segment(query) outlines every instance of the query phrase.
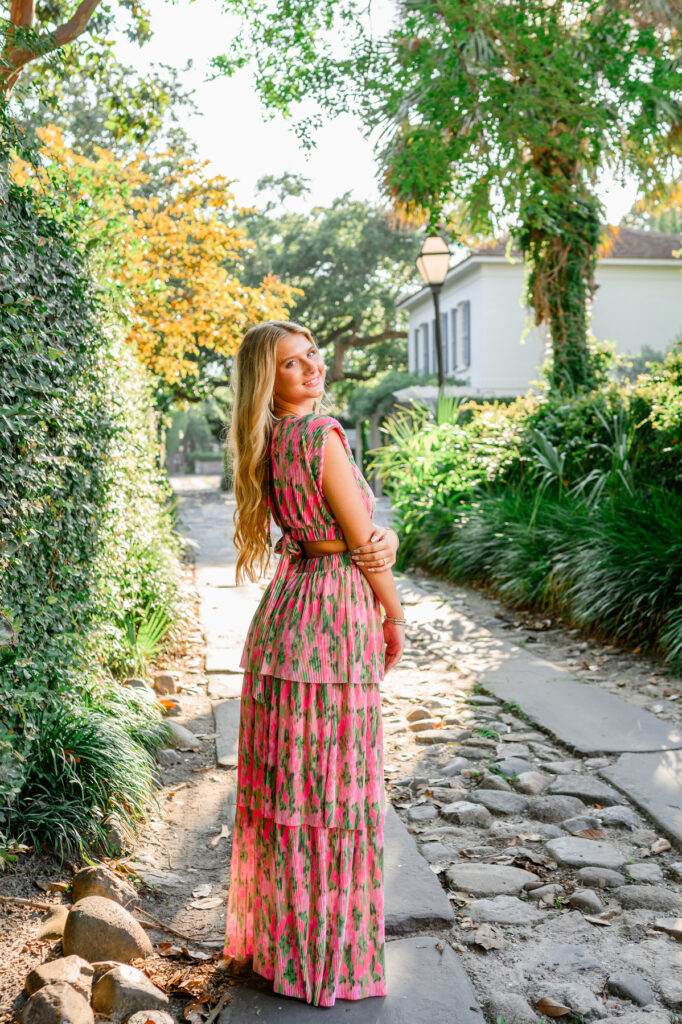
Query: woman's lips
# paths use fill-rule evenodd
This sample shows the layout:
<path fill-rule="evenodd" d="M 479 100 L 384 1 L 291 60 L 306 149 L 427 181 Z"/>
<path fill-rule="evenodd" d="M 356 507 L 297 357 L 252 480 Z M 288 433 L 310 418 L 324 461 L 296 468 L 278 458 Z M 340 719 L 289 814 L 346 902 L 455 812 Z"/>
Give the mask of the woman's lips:
<path fill-rule="evenodd" d="M 321 383 L 321 377 L 318 373 L 314 378 L 304 382 L 304 386 L 308 387 L 312 387 L 317 385 Z"/>

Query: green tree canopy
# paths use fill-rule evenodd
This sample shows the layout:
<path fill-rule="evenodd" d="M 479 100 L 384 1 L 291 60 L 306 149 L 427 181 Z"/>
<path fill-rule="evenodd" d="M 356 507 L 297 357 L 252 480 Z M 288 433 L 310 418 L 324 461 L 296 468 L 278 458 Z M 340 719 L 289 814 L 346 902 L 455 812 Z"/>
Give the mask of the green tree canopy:
<path fill-rule="evenodd" d="M 414 230 L 397 226 L 391 213 L 384 208 L 355 199 L 348 193 L 334 200 L 330 206 L 317 206 L 304 213 L 290 211 L 291 200 L 303 198 L 310 192 L 306 178 L 289 174 L 261 178 L 258 184 L 259 194 L 270 197 L 259 210 L 242 213 L 241 224 L 256 247 L 244 256 L 245 283 L 257 285 L 270 273 L 301 290 L 289 315 L 309 326 L 328 355 L 329 382 L 367 380 L 380 370 L 406 367 L 406 332 L 395 309 L 397 296 L 416 281 L 415 257 L 420 245 Z"/>
<path fill-rule="evenodd" d="M 376 138 L 386 192 L 398 206 L 436 226 L 444 225 L 453 237 L 497 235 L 510 228 L 528 263 L 528 297 L 538 323 L 549 321 L 553 343 L 552 383 L 562 391 L 594 384 L 587 346 L 587 312 L 603 216 L 595 191 L 600 173 L 607 167 L 617 175 L 634 174 L 646 188 L 659 183 L 680 157 L 682 138 L 682 9 L 672 0 L 405 0 L 396 7 L 396 20 L 382 35 L 372 31 L 371 7 L 357 0 L 223 0 L 227 10 L 241 14 L 243 28 L 228 54 L 217 58 L 216 66 L 229 74 L 257 58 L 257 85 L 268 108 L 289 116 L 303 99 L 313 96 L 330 115 L 353 108 Z M 300 131 L 310 140 L 313 122 L 301 122 Z"/>
<path fill-rule="evenodd" d="M 128 38 L 142 45 L 151 35 L 148 13 L 144 5 L 137 0 L 81 0 L 77 3 L 67 0 L 9 0 L 9 15 L 0 21 L 0 97 L 7 98 L 17 85 L 25 68 L 36 61 L 42 66 L 50 65 L 64 75 L 70 74 L 85 61 L 93 74 L 97 73 L 100 63 L 107 60 L 107 53 L 112 46 L 111 36 L 117 17 L 126 16 L 125 32 Z M 79 46 L 71 45 L 77 40 L 81 40 Z"/>

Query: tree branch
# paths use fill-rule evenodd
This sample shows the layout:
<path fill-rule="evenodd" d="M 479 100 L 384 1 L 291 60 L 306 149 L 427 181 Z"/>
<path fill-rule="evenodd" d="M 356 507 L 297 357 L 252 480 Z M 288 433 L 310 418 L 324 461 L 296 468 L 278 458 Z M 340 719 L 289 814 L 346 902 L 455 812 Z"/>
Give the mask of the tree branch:
<path fill-rule="evenodd" d="M 349 347 L 361 348 L 372 344 L 387 340 L 396 339 L 407 339 L 408 335 L 406 330 L 387 329 L 376 335 L 361 337 L 348 342 Z"/>
<path fill-rule="evenodd" d="M 4 60 L 8 66 L 4 68 L 0 74 L 0 79 L 3 83 L 3 92 L 9 94 L 16 83 L 22 69 L 33 60 L 52 52 L 73 41 L 84 32 L 94 12 L 102 0 L 82 0 L 73 16 L 57 28 L 54 33 L 46 33 L 36 38 L 36 45 L 31 47 L 15 47 L 4 54 Z M 33 19 L 33 0 L 13 0 L 12 14 L 21 19 L 14 23 L 19 27 L 31 27 Z"/>
<path fill-rule="evenodd" d="M 318 338 L 318 343 L 320 348 L 324 348 L 335 342 L 340 337 L 355 327 L 355 321 L 352 317 L 347 323 L 333 330 L 322 339 Z"/>

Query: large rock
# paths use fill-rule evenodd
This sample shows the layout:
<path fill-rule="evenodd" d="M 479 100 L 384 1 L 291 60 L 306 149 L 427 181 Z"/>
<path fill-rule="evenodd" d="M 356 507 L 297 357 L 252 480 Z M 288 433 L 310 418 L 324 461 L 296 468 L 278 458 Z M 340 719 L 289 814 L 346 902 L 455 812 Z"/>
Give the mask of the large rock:
<path fill-rule="evenodd" d="M 656 884 L 663 881 L 663 873 L 661 867 L 653 861 L 643 861 L 641 862 L 627 865 L 626 870 L 627 876 L 637 882 L 643 883 Z"/>
<path fill-rule="evenodd" d="M 454 865 L 447 869 L 446 874 L 448 883 L 453 889 L 468 892 L 475 896 L 517 895 L 527 885 L 536 884 L 538 878 L 535 874 L 513 866 L 490 864 L 463 863 Z"/>
<path fill-rule="evenodd" d="M 506 777 L 519 776 L 527 772 L 535 770 L 533 764 L 525 759 L 512 757 L 506 757 L 496 762 L 495 767 L 498 770 Z"/>
<path fill-rule="evenodd" d="M 682 942 L 682 918 L 676 918 L 659 919 L 654 922 L 654 926 L 674 938 L 678 941 Z"/>
<path fill-rule="evenodd" d="M 646 980 L 639 975 L 629 971 L 622 970 L 609 975 L 607 985 L 609 992 L 621 998 L 629 1000 L 641 1006 L 647 1006 L 655 1001 L 653 990 Z"/>
<path fill-rule="evenodd" d="M 472 918 L 474 922 L 487 922 L 512 925 L 523 925 L 534 924 L 545 919 L 548 914 L 514 896 L 501 895 L 493 898 L 482 899 L 474 901 L 466 906 L 464 913 Z"/>
<path fill-rule="evenodd" d="M 499 1018 L 503 1018 L 506 1024 L 537 1024 L 538 1015 L 530 1006 L 525 998 L 518 993 L 504 992 L 494 994 L 487 1002 L 486 1007 L 488 1019 L 496 1022 Z"/>
<path fill-rule="evenodd" d="M 176 749 L 197 749 L 201 747 L 201 742 L 195 734 L 179 723 L 170 719 L 165 722 L 171 732 L 170 741 L 170 746 Z"/>
<path fill-rule="evenodd" d="M 138 894 L 134 887 L 103 865 L 93 865 L 82 868 L 74 875 L 72 883 L 72 902 L 75 903 L 89 896 L 101 896 L 114 901 L 125 907 L 130 905 L 138 900 Z"/>
<path fill-rule="evenodd" d="M 93 1008 L 96 1012 L 110 1017 L 119 1018 L 144 1010 L 165 1009 L 169 1004 L 169 997 L 154 985 L 141 971 L 129 965 L 123 965 L 112 970 L 102 976 L 93 988 L 92 999 Z"/>
<path fill-rule="evenodd" d="M 582 884 L 593 887 L 601 888 L 621 886 L 625 884 L 625 879 L 624 875 L 616 871 L 598 867 L 588 866 L 580 869 L 577 873 L 577 877 Z"/>
<path fill-rule="evenodd" d="M 455 801 L 442 807 L 440 812 L 442 817 L 449 821 L 453 821 L 463 825 L 474 825 L 484 827 L 490 824 L 491 819 L 491 815 L 487 808 L 481 804 L 477 804 L 467 801 Z"/>
<path fill-rule="evenodd" d="M 515 785 L 517 790 L 522 793 L 533 796 L 541 794 L 547 787 L 553 778 L 538 771 L 527 771 L 519 774 L 515 781 Z"/>
<path fill-rule="evenodd" d="M 101 896 L 88 896 L 76 903 L 69 913 L 62 942 L 65 955 L 77 954 L 90 962 L 109 959 L 127 963 L 135 957 L 149 957 L 153 952 L 150 940 L 143 928 L 127 910 L 112 900 Z"/>
<path fill-rule="evenodd" d="M 584 812 L 584 803 L 576 797 L 558 795 L 538 796 L 531 800 L 529 813 L 531 817 L 543 822 L 553 823 L 557 824 L 566 819 Z"/>
<path fill-rule="evenodd" d="M 18 1018 L 19 1024 L 93 1024 L 94 1020 L 93 1012 L 87 1000 L 71 985 L 64 981 L 56 981 L 39 989 L 27 1000 Z"/>
<path fill-rule="evenodd" d="M 606 842 L 571 836 L 551 840 L 546 843 L 546 848 L 549 855 L 560 864 L 575 867 L 592 866 L 616 870 L 624 864 L 626 859 L 614 846 Z"/>
<path fill-rule="evenodd" d="M 595 809 L 594 813 L 604 825 L 620 827 L 626 827 L 632 830 L 639 828 L 641 822 L 639 817 L 633 809 L 624 805 L 617 804 Z"/>
<path fill-rule="evenodd" d="M 600 824 L 598 819 L 590 815 L 583 814 L 567 819 L 561 823 L 561 828 L 571 834 L 578 834 L 583 831 L 600 828 Z"/>
<path fill-rule="evenodd" d="M 414 806 L 408 809 L 407 817 L 409 821 L 418 823 L 432 820 L 438 817 L 438 810 L 433 804 L 427 803 L 423 803 Z"/>
<path fill-rule="evenodd" d="M 527 797 L 516 793 L 480 788 L 471 793 L 470 799 L 474 802 L 482 804 L 493 813 L 508 814 L 521 814 L 527 809 L 529 802 Z"/>
<path fill-rule="evenodd" d="M 56 904 L 53 908 L 42 921 L 36 937 L 40 939 L 47 938 L 60 938 L 63 934 L 64 929 L 70 908 L 64 904 Z"/>
<path fill-rule="evenodd" d="M 612 894 L 621 904 L 624 909 L 642 909 L 682 913 L 682 898 L 676 893 L 662 886 L 648 885 L 626 885 L 614 889 Z"/>
<path fill-rule="evenodd" d="M 451 742 L 458 742 L 466 735 L 466 731 L 454 729 L 430 728 L 413 734 L 415 741 L 420 744 L 439 744 Z M 468 756 L 475 756 L 467 751 Z"/>
<path fill-rule="evenodd" d="M 606 1010 L 603 1004 L 586 985 L 578 982 L 561 982 L 553 981 L 551 985 L 538 991 L 535 1001 L 536 1005 L 541 998 L 548 997 L 570 1007 L 574 1014 L 586 1022 L 606 1017 Z"/>
<path fill-rule="evenodd" d="M 588 912 L 592 914 L 599 914 L 605 909 L 596 893 L 591 889 L 583 889 L 574 891 L 569 898 L 570 905 L 576 909 Z"/>
<path fill-rule="evenodd" d="M 61 980 L 69 984 L 89 1001 L 91 993 L 93 978 L 93 967 L 84 959 L 75 955 L 71 955 L 42 964 L 30 971 L 25 981 L 25 992 L 30 995 L 47 985 Z"/>
<path fill-rule="evenodd" d="M 178 687 L 178 677 L 177 673 L 169 672 L 160 672 L 155 675 L 154 680 L 154 688 L 159 695 L 172 695 L 177 693 Z"/>
<path fill-rule="evenodd" d="M 99 980 L 103 975 L 116 968 L 124 965 L 120 961 L 110 960 L 106 960 L 104 961 L 94 961 L 91 965 L 93 969 L 93 973 L 92 986 L 96 985 Z"/>
<path fill-rule="evenodd" d="M 682 981 L 675 978 L 668 978 L 662 977 L 658 982 L 659 991 L 662 1002 L 671 1009 L 677 1011 L 682 1011 Z"/>
<path fill-rule="evenodd" d="M 462 770 L 469 767 L 469 762 L 465 757 L 457 756 L 447 762 L 443 767 L 439 769 L 440 773 L 444 776 L 455 776 L 460 774 Z"/>
<path fill-rule="evenodd" d="M 616 805 L 622 803 L 622 796 L 611 787 L 593 776 L 578 774 L 560 775 L 549 787 L 549 792 L 553 794 L 577 797 L 587 803 L 596 802 L 605 805 Z"/>

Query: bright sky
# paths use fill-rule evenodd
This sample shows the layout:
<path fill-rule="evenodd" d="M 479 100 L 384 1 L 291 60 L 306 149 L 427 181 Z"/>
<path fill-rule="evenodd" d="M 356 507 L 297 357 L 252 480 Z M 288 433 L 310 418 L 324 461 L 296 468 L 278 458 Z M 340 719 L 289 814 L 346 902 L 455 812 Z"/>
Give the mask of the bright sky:
<path fill-rule="evenodd" d="M 183 0 L 174 4 L 161 0 L 149 0 L 154 38 L 143 50 L 124 41 L 118 43 L 116 51 L 120 59 L 143 70 L 151 61 L 183 68 L 190 57 L 195 66 L 183 76 L 184 86 L 194 88 L 196 103 L 204 116 L 189 118 L 184 127 L 197 143 L 200 157 L 211 161 L 210 171 L 237 180 L 233 186 L 237 203 L 250 206 L 255 200 L 255 183 L 264 174 L 297 173 L 310 177 L 312 193 L 307 204 L 326 204 L 349 189 L 357 199 L 378 200 L 379 196 L 372 146 L 363 136 L 357 122 L 349 115 L 327 122 L 316 134 L 317 148 L 310 153 L 301 147 L 289 124 L 280 118 L 266 120 L 253 86 L 251 69 L 245 69 L 232 78 L 221 77 L 211 81 L 210 57 L 229 52 L 230 39 L 236 34 L 237 20 L 223 13 L 219 0 Z M 633 185 L 621 186 L 609 179 L 599 193 L 605 202 L 608 221 L 615 224 L 630 207 L 637 195 Z M 378 16 L 390 9 L 390 0 L 380 0 Z"/>

